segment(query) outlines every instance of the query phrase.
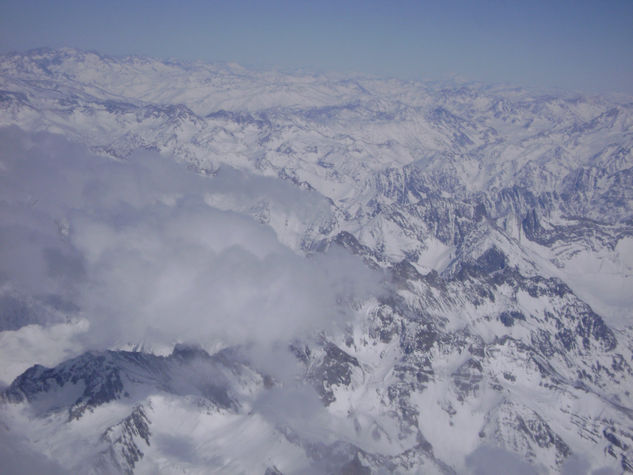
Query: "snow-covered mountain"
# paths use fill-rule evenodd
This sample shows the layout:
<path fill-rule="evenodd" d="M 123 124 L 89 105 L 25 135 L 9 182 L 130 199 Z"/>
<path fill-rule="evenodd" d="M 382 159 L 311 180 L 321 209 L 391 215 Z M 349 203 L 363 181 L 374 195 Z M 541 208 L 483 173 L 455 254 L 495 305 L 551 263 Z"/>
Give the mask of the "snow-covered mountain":
<path fill-rule="evenodd" d="M 49 471 L 109 473 L 587 473 L 596 469 L 633 472 L 633 101 L 469 83 L 421 83 L 371 78 L 250 71 L 237 66 L 109 57 L 63 48 L 0 57 L 0 205 L 1 209 L 0 344 L 3 383 L 0 429 L 15 471 L 38 463 Z"/>

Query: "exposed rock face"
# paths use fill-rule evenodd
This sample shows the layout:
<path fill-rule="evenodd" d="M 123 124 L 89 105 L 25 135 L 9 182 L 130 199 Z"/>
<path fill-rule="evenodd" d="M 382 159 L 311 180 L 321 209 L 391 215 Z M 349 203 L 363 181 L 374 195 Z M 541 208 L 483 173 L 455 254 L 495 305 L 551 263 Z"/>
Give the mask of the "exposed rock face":
<path fill-rule="evenodd" d="M 112 459 L 105 462 L 114 463 L 117 469 L 123 473 L 132 474 L 134 468 L 144 455 L 142 449 L 143 441 L 146 446 L 150 446 L 150 421 L 142 406 L 138 406 L 132 413 L 116 425 L 109 428 L 102 436 L 102 440 L 108 444 L 109 448 L 106 454 Z"/>
<path fill-rule="evenodd" d="M 101 353 L 88 353 L 64 363 L 54 368 L 46 368 L 39 365 L 34 366 L 18 377 L 4 393 L 5 398 L 11 402 L 20 402 L 25 400 L 32 404 L 36 403 L 43 413 L 58 409 L 56 393 L 67 395 L 69 388 L 79 396 L 62 402 L 62 407 L 70 402 L 69 420 L 80 418 L 86 410 L 90 410 L 109 402 L 123 398 L 130 398 L 130 385 L 150 385 L 175 394 L 185 394 L 192 392 L 205 398 L 224 409 L 235 409 L 236 403 L 228 391 L 227 380 L 222 367 L 221 354 L 211 357 L 202 350 L 176 347 L 170 357 L 163 357 L 137 352 L 108 351 Z M 205 365 L 208 376 L 214 376 L 199 383 L 193 381 L 182 386 L 181 376 L 192 371 L 201 361 Z"/>

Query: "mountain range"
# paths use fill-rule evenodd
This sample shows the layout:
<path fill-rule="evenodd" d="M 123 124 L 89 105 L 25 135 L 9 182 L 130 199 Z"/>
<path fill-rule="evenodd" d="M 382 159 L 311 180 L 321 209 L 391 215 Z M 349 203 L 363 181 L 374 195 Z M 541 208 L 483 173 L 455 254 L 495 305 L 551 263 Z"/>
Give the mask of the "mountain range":
<path fill-rule="evenodd" d="M 463 82 L 416 82 L 372 77 L 249 70 L 234 64 L 187 63 L 139 57 L 116 58 L 73 49 L 39 50 L 0 56 L 0 237 L 0 354 L 2 359 L 0 421 L 7 471 L 97 473 L 633 473 L 633 98 L 534 91 L 510 86 Z"/>

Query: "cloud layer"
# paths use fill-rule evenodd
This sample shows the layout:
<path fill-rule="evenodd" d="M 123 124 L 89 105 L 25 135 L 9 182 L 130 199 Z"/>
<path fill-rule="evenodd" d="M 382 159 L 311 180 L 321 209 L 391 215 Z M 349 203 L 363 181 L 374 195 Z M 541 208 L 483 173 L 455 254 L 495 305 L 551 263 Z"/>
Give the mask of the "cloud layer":
<path fill-rule="evenodd" d="M 301 191 L 280 180 L 252 176 L 231 169 L 207 178 L 155 153 L 141 153 L 122 163 L 90 154 L 86 149 L 51 134 L 28 134 L 13 128 L 0 130 L 0 208 L 1 216 L 0 285 L 4 294 L 38 302 L 38 315 L 30 319 L 46 323 L 59 320 L 60 315 L 88 318 L 91 326 L 84 339 L 85 346 L 99 348 L 130 344 L 169 345 L 177 341 L 198 343 L 204 346 L 287 341 L 344 322 L 352 313 L 342 301 L 376 289 L 376 278 L 359 260 L 339 249 L 307 258 L 282 245 L 274 231 L 247 214 L 213 207 L 221 195 L 247 209 L 252 202 L 269 204 L 268 212 L 287 214 L 300 224 L 328 212 L 324 199 L 315 192 Z"/>

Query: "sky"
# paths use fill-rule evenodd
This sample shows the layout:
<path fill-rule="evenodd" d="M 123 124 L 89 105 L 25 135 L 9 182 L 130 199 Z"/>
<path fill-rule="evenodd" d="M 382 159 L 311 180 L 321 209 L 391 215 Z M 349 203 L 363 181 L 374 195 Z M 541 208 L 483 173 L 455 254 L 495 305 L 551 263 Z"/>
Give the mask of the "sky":
<path fill-rule="evenodd" d="M 43 0 L 0 0 L 0 52 L 23 51 L 31 48 L 68 46 L 116 55 L 134 54 L 193 60 L 237 62 L 245 66 L 366 73 L 403 79 L 430 80 L 452 77 L 489 82 L 505 82 L 541 88 L 559 88 L 592 92 L 633 92 L 633 0 L 558 0 L 554 1 L 472 0 L 415 1 L 403 0 L 377 1 L 234 0 L 230 1 L 198 0 L 191 1 L 137 0 L 120 1 L 66 0 L 62 2 Z"/>

